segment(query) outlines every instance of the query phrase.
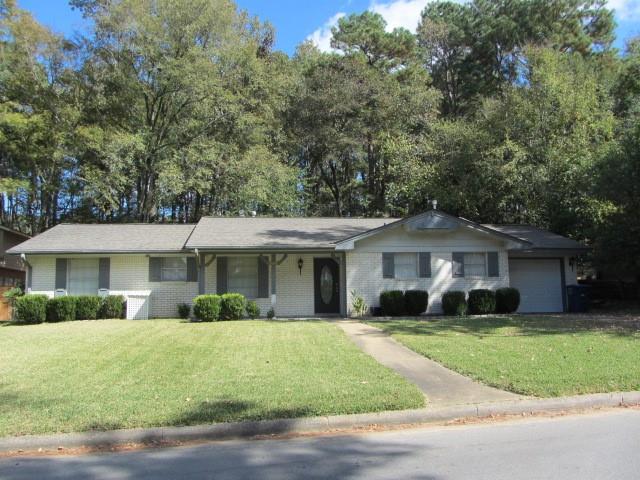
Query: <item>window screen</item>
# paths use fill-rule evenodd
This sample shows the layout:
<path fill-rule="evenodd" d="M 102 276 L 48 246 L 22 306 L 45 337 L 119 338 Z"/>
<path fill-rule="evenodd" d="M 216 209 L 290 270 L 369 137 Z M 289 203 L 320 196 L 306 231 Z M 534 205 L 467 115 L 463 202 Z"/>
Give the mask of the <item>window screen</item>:
<path fill-rule="evenodd" d="M 231 293 L 239 293 L 248 298 L 257 298 L 258 294 L 258 265 L 255 257 L 229 257 L 227 269 L 227 291 Z"/>

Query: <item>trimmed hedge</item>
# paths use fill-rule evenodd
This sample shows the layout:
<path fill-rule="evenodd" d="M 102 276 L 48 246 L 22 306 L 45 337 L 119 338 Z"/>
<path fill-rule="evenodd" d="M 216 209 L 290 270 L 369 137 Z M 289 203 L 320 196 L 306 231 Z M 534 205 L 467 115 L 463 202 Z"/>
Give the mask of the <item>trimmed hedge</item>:
<path fill-rule="evenodd" d="M 405 305 L 405 309 L 408 314 L 413 316 L 417 316 L 425 312 L 427 308 L 428 304 L 428 292 L 423 290 L 408 290 L 404 292 Z"/>
<path fill-rule="evenodd" d="M 221 296 L 221 301 L 220 318 L 224 320 L 238 320 L 244 317 L 247 301 L 243 295 L 236 293 L 226 293 Z"/>
<path fill-rule="evenodd" d="M 255 301 L 247 301 L 246 308 L 246 312 L 247 316 L 251 319 L 254 319 L 260 317 L 261 310 L 260 309 L 258 305 Z"/>
<path fill-rule="evenodd" d="M 15 298 L 14 313 L 16 322 L 24 324 L 36 324 L 44 322 L 46 319 L 48 297 L 46 295 L 36 294 L 30 294 Z"/>
<path fill-rule="evenodd" d="M 98 318 L 98 315 L 102 301 L 101 297 L 94 295 L 83 295 L 76 297 L 75 318 L 78 320 L 94 320 Z"/>
<path fill-rule="evenodd" d="M 221 303 L 221 296 L 210 294 L 206 294 L 195 297 L 193 301 L 193 313 L 196 318 L 202 321 L 207 322 L 217 321 L 220 317 Z"/>
<path fill-rule="evenodd" d="M 125 298 L 121 295 L 108 295 L 110 296 L 103 297 L 99 311 L 99 319 L 115 319 L 124 318 L 125 314 Z"/>
<path fill-rule="evenodd" d="M 179 303 L 177 307 L 178 314 L 181 319 L 188 319 L 190 315 L 191 311 L 191 307 L 189 304 L 185 303 Z"/>
<path fill-rule="evenodd" d="M 48 300 L 46 310 L 46 322 L 53 322 L 72 321 L 76 319 L 76 296 L 58 296 L 60 297 L 55 297 Z"/>
<path fill-rule="evenodd" d="M 518 289 L 510 287 L 496 289 L 495 293 L 496 299 L 496 313 L 511 313 L 515 312 L 518 308 L 520 304 L 520 293 Z"/>
<path fill-rule="evenodd" d="M 444 314 L 450 316 L 464 316 L 467 312 L 467 307 L 466 296 L 464 291 L 449 291 L 444 293 L 442 297 L 442 306 Z"/>
<path fill-rule="evenodd" d="M 475 289 L 469 291 L 468 300 L 468 313 L 474 315 L 479 315 L 495 313 L 496 307 L 496 296 L 494 291 L 486 289 Z"/>
<path fill-rule="evenodd" d="M 405 298 L 404 293 L 400 290 L 392 290 L 388 291 L 383 291 L 380 295 L 380 304 L 383 314 L 389 316 L 401 316 L 406 313 L 405 306 Z"/>

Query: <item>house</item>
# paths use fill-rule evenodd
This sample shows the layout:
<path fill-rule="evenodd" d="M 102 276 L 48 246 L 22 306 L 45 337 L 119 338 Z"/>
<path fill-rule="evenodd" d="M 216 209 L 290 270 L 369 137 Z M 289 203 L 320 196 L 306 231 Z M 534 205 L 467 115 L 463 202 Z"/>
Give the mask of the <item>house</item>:
<path fill-rule="evenodd" d="M 352 292 L 362 296 L 370 307 L 377 306 L 380 291 L 394 289 L 425 289 L 430 295 L 428 314 L 441 312 L 441 296 L 445 291 L 513 286 L 521 290 L 521 312 L 560 312 L 566 310 L 566 285 L 576 283 L 575 257 L 586 250 L 579 242 L 533 227 L 521 225 L 482 225 L 435 209 L 406 219 L 380 218 L 326 218 L 204 217 L 195 225 L 157 224 L 59 225 L 11 249 L 10 253 L 21 254 L 28 266 L 27 287 L 30 292 L 49 295 L 80 294 L 121 294 L 127 297 L 128 318 L 175 317 L 178 303 L 190 303 L 197 294 L 239 292 L 258 303 L 264 315 L 271 306 L 280 317 L 350 314 Z"/>
<path fill-rule="evenodd" d="M 7 250 L 21 243 L 30 238 L 28 235 L 22 233 L 4 226 L 0 226 L 0 288 L 5 287 L 13 287 L 23 284 L 25 280 L 25 267 L 21 259 L 15 256 L 6 254 Z"/>

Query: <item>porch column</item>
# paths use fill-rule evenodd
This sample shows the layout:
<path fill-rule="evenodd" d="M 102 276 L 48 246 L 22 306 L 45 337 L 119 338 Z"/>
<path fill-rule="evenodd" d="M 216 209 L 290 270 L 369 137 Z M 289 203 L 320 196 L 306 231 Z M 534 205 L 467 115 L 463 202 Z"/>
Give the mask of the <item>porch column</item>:
<path fill-rule="evenodd" d="M 277 265 L 276 258 L 276 254 L 271 254 L 271 259 L 270 263 L 271 271 L 271 304 L 275 312 L 275 308 L 277 299 L 276 294 L 277 290 L 276 285 L 276 271 Z"/>
<path fill-rule="evenodd" d="M 205 274 L 206 270 L 205 261 L 205 253 L 198 256 L 199 262 L 198 286 L 199 295 L 205 294 Z"/>

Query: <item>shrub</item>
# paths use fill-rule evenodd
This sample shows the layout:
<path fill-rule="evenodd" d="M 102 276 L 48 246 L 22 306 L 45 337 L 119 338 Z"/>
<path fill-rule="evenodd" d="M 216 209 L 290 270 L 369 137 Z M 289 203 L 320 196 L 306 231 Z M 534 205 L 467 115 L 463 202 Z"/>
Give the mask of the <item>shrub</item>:
<path fill-rule="evenodd" d="M 246 306 L 246 313 L 249 318 L 254 319 L 259 317 L 261 312 L 259 307 L 257 303 L 254 301 L 247 301 Z"/>
<path fill-rule="evenodd" d="M 384 315 L 391 316 L 400 316 L 405 314 L 405 304 L 404 293 L 399 290 L 392 290 L 390 291 L 383 291 L 380 295 L 380 305 Z"/>
<path fill-rule="evenodd" d="M 209 322 L 216 321 L 219 319 L 221 307 L 221 296 L 210 294 L 196 296 L 193 302 L 193 313 L 196 318 L 202 321 Z"/>
<path fill-rule="evenodd" d="M 275 318 L 275 312 L 272 306 L 267 312 L 267 318 L 270 319 L 270 320 Z"/>
<path fill-rule="evenodd" d="M 45 295 L 33 294 L 29 294 L 16 298 L 15 303 L 15 318 L 18 323 L 31 324 L 36 324 L 44 322 L 46 320 L 46 316 L 48 297 Z"/>
<path fill-rule="evenodd" d="M 496 290 L 495 294 L 496 300 L 496 313 L 511 313 L 515 312 L 518 308 L 520 303 L 520 294 L 518 289 L 509 287 L 501 288 Z"/>
<path fill-rule="evenodd" d="M 75 320 L 76 316 L 76 296 L 58 296 L 60 297 L 55 297 L 48 300 L 46 310 L 46 322 L 58 322 Z"/>
<path fill-rule="evenodd" d="M 179 303 L 177 307 L 179 317 L 182 319 L 188 319 L 190 315 L 191 311 L 191 307 L 189 304 L 185 303 Z"/>
<path fill-rule="evenodd" d="M 423 290 L 408 290 L 404 292 L 405 305 L 405 309 L 408 314 L 413 316 L 417 316 L 421 314 L 426 311 L 428 304 L 428 292 Z"/>
<path fill-rule="evenodd" d="M 461 291 L 450 291 L 443 294 L 442 299 L 442 307 L 445 315 L 450 315 L 461 316 L 466 314 L 467 310 L 467 303 L 465 297 L 465 292 Z"/>
<path fill-rule="evenodd" d="M 495 313 L 496 305 L 496 297 L 494 291 L 486 289 L 476 289 L 469 291 L 468 304 L 468 310 L 471 315 L 479 315 Z"/>
<path fill-rule="evenodd" d="M 101 305 L 99 311 L 99 318 L 104 319 L 124 318 L 125 310 L 125 298 L 121 295 L 110 295 L 102 298 Z"/>
<path fill-rule="evenodd" d="M 101 304 L 101 298 L 96 295 L 84 295 L 76 297 L 76 305 L 75 318 L 78 320 L 93 320 L 97 319 Z"/>
<path fill-rule="evenodd" d="M 221 300 L 220 318 L 224 320 L 238 320 L 243 318 L 245 312 L 247 300 L 243 295 L 236 293 L 227 293 L 222 295 Z"/>
<path fill-rule="evenodd" d="M 351 290 L 352 306 L 352 311 L 355 316 L 360 317 L 364 316 L 368 312 L 369 308 L 367 304 L 362 296 L 358 294 L 356 290 Z"/>

